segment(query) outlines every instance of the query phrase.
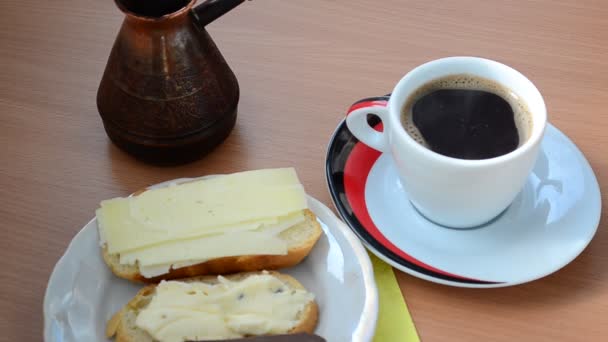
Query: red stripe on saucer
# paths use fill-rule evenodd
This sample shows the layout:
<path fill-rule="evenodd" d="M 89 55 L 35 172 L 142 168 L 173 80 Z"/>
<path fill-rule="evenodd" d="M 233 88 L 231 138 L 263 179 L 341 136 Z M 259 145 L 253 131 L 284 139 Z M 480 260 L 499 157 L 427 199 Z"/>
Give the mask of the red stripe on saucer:
<path fill-rule="evenodd" d="M 349 109 L 347 113 L 347 115 L 349 114 L 353 111 L 362 108 L 368 107 L 379 106 L 386 107 L 386 106 L 388 102 L 387 100 L 374 100 L 372 101 L 365 101 L 353 104 Z"/>

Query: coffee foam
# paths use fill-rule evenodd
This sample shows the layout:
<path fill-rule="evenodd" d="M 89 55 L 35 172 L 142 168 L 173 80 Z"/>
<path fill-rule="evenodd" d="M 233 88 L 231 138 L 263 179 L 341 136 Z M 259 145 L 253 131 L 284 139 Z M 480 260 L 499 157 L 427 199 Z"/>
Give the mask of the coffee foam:
<path fill-rule="evenodd" d="M 519 135 L 520 146 L 529 138 L 532 130 L 532 116 L 526 104 L 520 99 L 518 95 L 508 88 L 494 81 L 477 76 L 466 74 L 458 74 L 443 77 L 430 81 L 418 88 L 407 100 L 401 112 L 401 121 L 404 128 L 409 135 L 416 141 L 427 148 L 429 147 L 418 129 L 414 124 L 412 118 L 412 109 L 417 100 L 427 94 L 440 89 L 465 89 L 487 91 L 495 94 L 503 98 L 510 104 L 514 114 L 514 119 Z"/>

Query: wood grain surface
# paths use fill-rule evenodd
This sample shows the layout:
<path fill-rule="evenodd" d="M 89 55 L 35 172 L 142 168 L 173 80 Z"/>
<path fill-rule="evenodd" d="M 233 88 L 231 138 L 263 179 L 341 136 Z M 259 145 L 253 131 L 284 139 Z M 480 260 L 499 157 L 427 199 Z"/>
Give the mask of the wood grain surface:
<path fill-rule="evenodd" d="M 309 193 L 330 205 L 324 179 L 324 157 L 327 141 L 350 103 L 362 97 L 386 94 L 404 73 L 427 60 L 453 55 L 476 55 L 495 59 L 519 69 L 539 87 L 547 103 L 551 122 L 569 135 L 586 155 L 596 173 L 604 194 L 608 193 L 608 123 L 606 91 L 608 84 L 608 4 L 603 0 L 455 1 L 421 0 L 350 1 L 308 0 L 304 1 L 256 0 L 245 4 L 209 26 L 209 30 L 239 79 L 242 92 L 237 126 L 227 141 L 207 158 L 185 166 L 165 168 L 141 164 L 114 147 L 105 136 L 95 103 L 95 95 L 108 55 L 123 16 L 110 0 L 1 0 L 0 5 L 0 255 L 0 341 L 37 341 L 42 339 L 42 299 L 51 270 L 76 232 L 92 217 L 99 201 L 172 178 L 290 165 L 296 167 Z M 486 290 L 460 289 L 433 284 L 396 272 L 422 341 L 602 341 L 608 337 L 608 229 L 604 214 L 596 237 L 582 255 L 564 269 L 539 281 L 510 288 Z"/>

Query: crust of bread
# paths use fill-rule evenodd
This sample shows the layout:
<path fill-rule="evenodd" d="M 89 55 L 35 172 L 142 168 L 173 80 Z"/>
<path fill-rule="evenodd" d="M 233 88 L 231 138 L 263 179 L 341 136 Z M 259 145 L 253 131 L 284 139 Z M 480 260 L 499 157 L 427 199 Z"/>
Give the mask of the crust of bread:
<path fill-rule="evenodd" d="M 137 295 L 109 320 L 106 327 L 106 335 L 109 339 L 115 337 L 117 342 L 152 342 L 155 340 L 148 333 L 138 328 L 134 324 L 135 320 L 139 311 L 147 306 L 154 296 L 156 285 L 148 285 L 140 290 Z M 300 320 L 296 326 L 286 333 L 290 334 L 303 333 L 313 334 L 319 318 L 318 304 L 313 300 L 304 308 L 300 315 Z M 271 275 L 275 276 L 283 281 L 292 288 L 306 290 L 302 284 L 294 278 L 288 275 L 273 271 L 268 271 Z M 217 276 L 202 276 L 178 280 L 186 282 L 196 282 L 217 283 Z M 246 272 L 226 276 L 226 278 L 234 281 L 242 279 L 254 274 L 261 274 L 261 272 Z"/>
<path fill-rule="evenodd" d="M 301 230 L 306 232 L 304 238 L 296 244 L 289 245 L 287 255 L 252 255 L 217 258 L 201 263 L 176 269 L 170 269 L 168 273 L 152 278 L 147 278 L 140 274 L 138 265 L 121 265 L 119 261 L 119 254 L 109 254 L 106 246 L 102 247 L 102 256 L 105 262 L 116 276 L 136 282 L 151 283 L 157 283 L 163 280 L 177 279 L 207 275 L 221 275 L 242 272 L 252 272 L 264 270 L 276 270 L 293 266 L 301 262 L 310 252 L 322 234 L 322 230 L 313 212 L 307 209 L 303 211 L 306 217 L 305 221 L 281 233 L 289 235 L 291 230 Z"/>

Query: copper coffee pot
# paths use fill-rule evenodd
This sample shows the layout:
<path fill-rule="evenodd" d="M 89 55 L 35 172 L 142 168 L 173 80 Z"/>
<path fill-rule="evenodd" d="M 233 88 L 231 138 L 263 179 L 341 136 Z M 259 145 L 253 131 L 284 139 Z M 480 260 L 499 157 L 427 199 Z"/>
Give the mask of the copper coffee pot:
<path fill-rule="evenodd" d="M 97 93 L 97 106 L 107 134 L 118 147 L 141 159 L 156 163 L 180 163 L 190 161 L 205 155 L 226 138 L 234 126 L 236 120 L 239 91 L 237 79 L 206 30 L 205 26 L 245 1 L 243 0 L 208 0 L 195 7 L 196 0 L 115 0 L 116 4 L 126 15 L 110 55 Z"/>

